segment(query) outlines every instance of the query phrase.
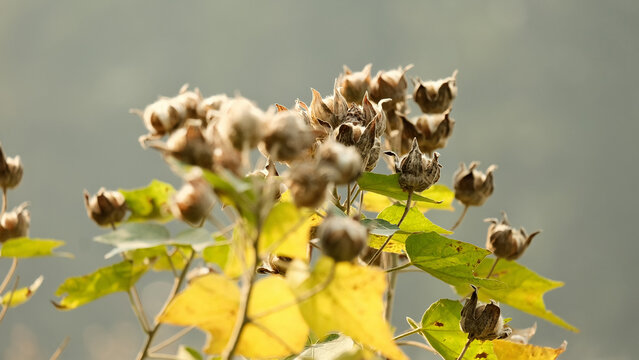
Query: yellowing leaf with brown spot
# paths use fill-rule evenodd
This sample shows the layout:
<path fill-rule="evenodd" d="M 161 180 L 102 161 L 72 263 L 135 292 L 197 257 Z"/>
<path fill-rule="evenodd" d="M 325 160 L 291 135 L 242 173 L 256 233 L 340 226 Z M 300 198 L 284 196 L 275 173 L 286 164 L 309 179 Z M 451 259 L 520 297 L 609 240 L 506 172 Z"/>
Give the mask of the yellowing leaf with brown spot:
<path fill-rule="evenodd" d="M 324 289 L 318 292 L 307 300 L 300 303 L 300 308 L 304 317 L 311 328 L 321 338 L 330 332 L 338 331 L 350 337 L 357 342 L 375 349 L 391 359 L 407 359 L 394 342 L 390 327 L 384 318 L 384 304 L 382 299 L 386 286 L 386 274 L 380 270 L 344 262 L 334 263 L 332 259 L 323 256 L 317 263 L 311 275 L 296 291 L 300 297 L 325 285 Z M 332 278 L 325 286 L 332 273 Z"/>
<path fill-rule="evenodd" d="M 237 320 L 240 298 L 240 291 L 236 283 L 221 275 L 213 274 L 197 278 L 180 294 L 174 300 L 160 317 L 160 322 L 184 326 L 196 326 L 208 333 L 209 338 L 204 351 L 211 354 L 220 354 L 226 346 Z M 263 358 L 284 357 L 301 351 L 304 347 L 309 330 L 297 306 L 293 305 L 254 320 L 260 326 L 250 323 L 244 326 L 235 354 L 250 358 Z M 249 318 L 285 304 L 295 304 L 295 297 L 282 277 L 267 277 L 255 283 L 249 303 L 248 314 Z"/>
<path fill-rule="evenodd" d="M 493 343 L 493 350 L 499 359 L 518 360 L 552 360 L 557 359 L 558 356 L 565 351 L 566 343 L 565 341 L 559 348 L 542 347 L 533 345 L 526 345 L 503 340 L 495 340 Z"/>

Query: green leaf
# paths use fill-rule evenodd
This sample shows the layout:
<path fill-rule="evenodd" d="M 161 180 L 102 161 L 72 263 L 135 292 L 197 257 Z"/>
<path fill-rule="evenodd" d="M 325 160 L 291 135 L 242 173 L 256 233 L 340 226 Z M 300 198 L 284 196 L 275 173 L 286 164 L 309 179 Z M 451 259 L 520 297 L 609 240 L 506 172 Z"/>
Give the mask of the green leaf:
<path fill-rule="evenodd" d="M 339 334 L 331 334 L 336 336 L 336 338 L 318 343 L 308 347 L 302 352 L 299 355 L 291 357 L 291 359 L 298 360 L 335 360 L 341 358 L 359 350 L 359 347 L 355 345 L 354 341 L 349 337 Z"/>
<path fill-rule="evenodd" d="M 123 194 L 128 208 L 132 213 L 126 222 L 136 222 L 152 220 L 163 222 L 168 222 L 173 218 L 168 208 L 168 202 L 170 197 L 176 192 L 172 185 L 154 179 L 147 187 L 129 190 L 119 189 L 119 192 Z"/>
<path fill-rule="evenodd" d="M 205 262 L 210 263 L 217 264 L 221 270 L 225 268 L 231 252 L 231 245 L 229 241 L 224 236 L 220 236 L 215 239 L 216 243 L 205 248 L 202 252 L 202 256 Z"/>
<path fill-rule="evenodd" d="M 187 246 L 181 246 L 178 248 L 170 249 L 166 246 L 163 245 L 149 248 L 144 248 L 128 251 L 125 254 L 125 258 L 134 262 L 134 264 L 146 265 L 150 265 L 152 271 L 163 271 L 182 270 L 185 266 L 193 250 Z M 171 254 L 169 262 L 169 253 Z"/>
<path fill-rule="evenodd" d="M 490 254 L 489 251 L 464 242 L 447 238 L 433 232 L 410 235 L 406 241 L 406 251 L 412 264 L 420 269 L 445 282 L 454 286 L 464 286 L 468 289 L 468 284 L 473 284 L 479 287 L 493 288 L 503 288 L 504 284 L 498 281 L 475 277 L 474 272 L 477 267 L 486 256 Z"/>
<path fill-rule="evenodd" d="M 405 252 L 405 244 L 406 240 L 410 234 L 418 232 L 435 232 L 441 234 L 452 234 L 452 232 L 434 224 L 428 219 L 418 210 L 412 207 L 399 227 L 400 231 L 396 233 L 388 244 L 384 249 L 385 252 L 400 253 Z M 405 209 L 404 205 L 396 204 L 388 207 L 378 214 L 377 218 L 385 221 L 390 224 L 398 224 Z M 388 235 L 379 235 L 374 232 L 369 237 L 369 247 L 378 248 L 385 242 Z M 393 229 L 384 223 L 377 223 L 378 227 L 385 227 L 384 232 L 388 233 Z"/>
<path fill-rule="evenodd" d="M 399 185 L 399 174 L 390 175 L 386 175 L 367 172 L 364 172 L 357 181 L 362 190 L 368 191 L 393 198 L 399 200 L 407 200 L 409 194 L 403 190 Z M 413 194 L 412 199 L 414 201 L 433 203 L 441 203 L 439 202 L 425 197 L 418 194 Z"/>
<path fill-rule="evenodd" d="M 78 277 L 68 278 L 60 285 L 55 294 L 57 296 L 62 296 L 61 302 L 53 304 L 60 310 L 70 310 L 78 307 L 104 296 L 121 291 L 127 292 L 145 272 L 147 268 L 139 264 L 134 264 L 130 261 L 124 261 L 107 267 L 101 268 L 90 274 Z"/>
<path fill-rule="evenodd" d="M 261 232 L 259 242 L 259 249 L 260 255 L 264 255 L 269 252 L 288 257 L 300 259 L 306 259 L 308 256 L 308 244 L 310 240 L 310 234 L 311 222 L 310 215 L 313 213 L 307 213 L 297 208 L 293 203 L 283 202 L 278 202 L 271 210 L 264 222 Z"/>
<path fill-rule="evenodd" d="M 253 189 L 253 185 L 252 181 L 263 181 L 256 177 L 246 178 L 242 179 L 237 177 L 228 171 L 222 171 L 219 173 L 214 173 L 206 169 L 202 169 L 204 178 L 212 185 L 216 194 L 224 204 L 231 205 L 235 207 L 243 217 L 252 224 L 256 223 L 255 213 L 254 209 L 256 204 L 257 197 Z"/>
<path fill-rule="evenodd" d="M 396 225 L 391 223 L 386 220 L 377 218 L 379 219 L 365 219 L 361 220 L 361 224 L 367 227 L 370 234 L 378 235 L 387 237 L 399 231 L 401 229 Z"/>
<path fill-rule="evenodd" d="M 11 239 L 5 242 L 0 249 L 0 257 L 10 257 L 25 258 L 47 256 L 73 257 L 73 255 L 68 253 L 62 253 L 54 252 L 53 250 L 65 244 L 64 241 L 48 239 L 33 239 L 25 237 Z"/>
<path fill-rule="evenodd" d="M 454 199 L 454 192 L 444 185 L 435 184 L 428 189 L 418 194 L 429 199 L 433 199 L 442 203 L 424 202 L 416 202 L 415 205 L 420 211 L 425 212 L 431 209 L 444 210 L 450 211 L 454 210 L 452 203 Z M 364 195 L 363 208 L 368 211 L 380 212 L 385 208 L 393 204 L 395 200 L 386 196 L 371 192 Z"/>
<path fill-rule="evenodd" d="M 150 223 L 132 223 L 125 224 L 116 230 L 106 234 L 95 237 L 94 241 L 115 246 L 112 250 L 105 255 L 106 260 L 107 259 L 122 252 L 139 249 L 155 247 L 161 245 L 166 245 L 170 237 L 169 231 L 162 225 Z"/>
<path fill-rule="evenodd" d="M 550 311 L 546 309 L 543 299 L 543 295 L 550 290 L 563 286 L 562 282 L 551 280 L 543 277 L 525 267 L 514 262 L 501 259 L 497 264 L 491 277 L 504 283 L 506 287 L 498 289 L 490 289 L 482 287 L 479 289 L 478 294 L 480 300 L 486 302 L 492 299 L 499 302 L 507 304 L 515 308 L 546 320 L 554 324 L 575 332 L 580 331 L 575 327 L 568 323 Z M 479 277 L 485 277 L 494 263 L 494 259 L 485 259 L 477 268 L 475 272 Z M 467 286 L 461 286 L 456 289 L 459 294 L 465 296 L 470 292 Z"/>
<path fill-rule="evenodd" d="M 202 251 L 205 248 L 215 243 L 215 241 L 210 232 L 203 228 L 196 228 L 192 229 L 189 229 L 182 232 L 170 240 L 171 244 L 175 245 L 188 246 L 198 252 Z"/>
<path fill-rule="evenodd" d="M 10 291 L 6 292 L 2 298 L 1 302 L 3 306 L 15 307 L 20 305 L 26 302 L 32 297 L 43 282 L 43 277 L 41 274 L 30 286 L 18 289 L 14 292 Z"/>
<path fill-rule="evenodd" d="M 204 360 L 204 359 L 200 353 L 196 350 L 190 347 L 184 345 L 180 345 L 178 349 L 178 351 L 176 355 L 176 360 Z"/>
<path fill-rule="evenodd" d="M 467 342 L 467 335 L 460 329 L 460 323 L 462 304 L 458 301 L 446 299 L 442 299 L 431 305 L 424 314 L 421 321 L 422 330 L 420 334 L 424 335 L 432 347 L 446 360 L 456 360 Z M 498 360 L 493 350 L 493 343 L 490 341 L 473 341 L 464 356 L 464 359 L 477 359 Z"/>

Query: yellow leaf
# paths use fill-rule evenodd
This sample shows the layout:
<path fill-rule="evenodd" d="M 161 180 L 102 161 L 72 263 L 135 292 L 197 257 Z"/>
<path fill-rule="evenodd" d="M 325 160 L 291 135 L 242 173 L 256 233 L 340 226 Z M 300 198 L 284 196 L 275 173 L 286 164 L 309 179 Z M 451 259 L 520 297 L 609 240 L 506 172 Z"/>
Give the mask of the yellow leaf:
<path fill-rule="evenodd" d="M 240 300 L 240 291 L 236 283 L 221 275 L 213 274 L 197 278 L 170 304 L 164 314 L 159 317 L 159 322 L 185 326 L 196 326 L 209 333 L 209 339 L 204 351 L 211 354 L 220 354 L 226 347 L 237 319 Z M 261 358 L 284 357 L 301 351 L 304 347 L 309 330 L 297 306 L 291 305 L 271 314 L 253 319 L 253 323 L 245 324 L 235 354 L 251 358 Z M 285 304 L 294 304 L 295 297 L 283 278 L 273 276 L 261 280 L 255 283 L 249 302 L 248 317 L 267 312 L 271 309 L 278 308 Z"/>
<path fill-rule="evenodd" d="M 20 305 L 26 302 L 32 297 L 43 282 L 43 276 L 41 275 L 28 287 L 18 289 L 14 292 L 10 291 L 6 292 L 1 301 L 3 306 L 15 307 Z"/>
<path fill-rule="evenodd" d="M 495 340 L 493 343 L 493 349 L 499 360 L 552 360 L 557 359 L 558 356 L 565 351 L 566 345 L 566 341 L 558 348 L 543 347 L 532 345 L 526 345 L 503 340 Z"/>
<path fill-rule="evenodd" d="M 421 212 L 425 212 L 431 209 L 445 210 L 450 211 L 454 210 L 452 203 L 454 199 L 454 192 L 444 185 L 437 184 L 418 194 L 437 201 L 441 201 L 441 203 L 420 202 L 418 201 L 414 202 L 414 206 L 418 208 Z M 376 212 L 380 212 L 398 201 L 383 195 L 371 192 L 366 192 L 364 196 L 363 206 L 364 210 Z"/>
<path fill-rule="evenodd" d="M 259 245 L 260 256 L 269 253 L 274 253 L 278 255 L 305 260 L 308 256 L 308 243 L 310 239 L 310 230 L 312 223 L 310 214 L 305 214 L 306 211 L 297 208 L 293 203 L 287 202 L 279 202 L 272 208 L 263 225 Z"/>
<path fill-rule="evenodd" d="M 389 197 L 375 193 L 371 192 L 366 192 L 363 199 L 363 209 L 369 211 L 380 212 L 389 206 L 393 204 L 393 203 Z"/>
<path fill-rule="evenodd" d="M 336 264 L 329 258 L 323 257 L 317 263 L 310 277 L 296 291 L 299 297 L 310 291 L 317 291 L 318 287 L 326 287 L 299 305 L 305 319 L 315 333 L 321 337 L 333 331 L 338 331 L 365 345 L 375 349 L 381 352 L 390 359 L 407 359 L 394 342 L 390 327 L 383 318 L 384 308 L 382 297 L 386 288 L 386 274 L 380 270 L 368 267 L 342 262 Z M 331 273 L 333 278 L 326 285 Z"/>

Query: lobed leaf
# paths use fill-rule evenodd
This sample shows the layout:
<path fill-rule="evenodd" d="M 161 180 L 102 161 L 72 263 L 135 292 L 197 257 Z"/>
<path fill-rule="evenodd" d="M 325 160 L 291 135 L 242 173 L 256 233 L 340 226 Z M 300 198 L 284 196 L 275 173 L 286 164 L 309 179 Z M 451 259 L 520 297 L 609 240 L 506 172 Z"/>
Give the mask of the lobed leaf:
<path fill-rule="evenodd" d="M 368 172 L 364 172 L 357 181 L 361 189 L 367 191 L 386 196 L 399 200 L 407 200 L 409 194 L 403 190 L 399 185 L 399 174 L 387 175 L 372 173 Z M 440 202 L 423 196 L 419 194 L 412 194 L 412 200 L 415 201 L 431 203 L 440 203 Z"/>
<path fill-rule="evenodd" d="M 372 347 L 391 359 L 408 359 L 394 343 L 389 324 L 384 319 L 384 305 L 382 297 L 386 289 L 386 275 L 381 270 L 345 262 L 334 263 L 332 259 L 323 256 L 316 264 L 310 276 L 296 291 L 299 297 L 324 285 L 323 289 L 299 304 L 304 318 L 316 335 L 323 336 L 334 331 L 339 331 L 366 346 Z M 328 278 L 333 272 L 332 279 Z"/>
<path fill-rule="evenodd" d="M 11 290 L 6 292 L 2 297 L 1 302 L 3 306 L 15 307 L 20 305 L 28 301 L 35 293 L 41 285 L 43 281 L 43 277 L 41 274 L 30 286 L 22 288 L 17 289 L 13 293 Z"/>
<path fill-rule="evenodd" d="M 78 277 L 67 278 L 58 288 L 55 294 L 57 296 L 62 296 L 61 302 L 53 304 L 60 310 L 71 310 L 102 297 L 120 291 L 128 291 L 147 270 L 145 266 L 128 261 L 124 261 L 107 267 L 101 268 L 90 274 Z"/>
<path fill-rule="evenodd" d="M 32 239 L 27 237 L 23 237 L 17 238 L 10 239 L 0 246 L 0 257 L 8 257 L 25 258 L 47 256 L 74 257 L 69 253 L 64 253 L 54 252 L 55 249 L 65 244 L 64 241 L 49 239 L 40 239 L 36 238 Z"/>
<path fill-rule="evenodd" d="M 491 288 L 480 288 L 478 292 L 479 299 L 485 302 L 491 299 L 507 304 L 515 308 L 548 321 L 554 324 L 575 332 L 580 331 L 575 327 L 568 323 L 550 311 L 546 309 L 543 299 L 543 295 L 550 290 L 563 286 L 562 282 L 554 281 L 543 277 L 525 267 L 514 262 L 501 259 L 497 264 L 491 277 L 504 283 L 505 287 L 499 289 Z M 485 259 L 477 268 L 475 272 L 477 276 L 484 277 L 487 275 L 495 260 L 493 259 Z M 463 286 L 456 289 L 459 294 L 464 296 L 468 294 L 468 288 Z"/>
<path fill-rule="evenodd" d="M 559 348 L 542 347 L 528 344 L 526 345 L 503 340 L 495 340 L 493 343 L 493 349 L 498 359 L 519 360 L 556 360 L 560 354 L 564 352 L 567 343 L 565 341 Z"/>
<path fill-rule="evenodd" d="M 173 219 L 168 207 L 169 198 L 176 192 L 172 185 L 158 180 L 152 180 L 150 184 L 142 188 L 128 190 L 122 189 L 117 190 L 125 197 L 127 208 L 132 212 L 126 222 L 138 222 L 152 220 L 163 222 L 167 222 Z"/>

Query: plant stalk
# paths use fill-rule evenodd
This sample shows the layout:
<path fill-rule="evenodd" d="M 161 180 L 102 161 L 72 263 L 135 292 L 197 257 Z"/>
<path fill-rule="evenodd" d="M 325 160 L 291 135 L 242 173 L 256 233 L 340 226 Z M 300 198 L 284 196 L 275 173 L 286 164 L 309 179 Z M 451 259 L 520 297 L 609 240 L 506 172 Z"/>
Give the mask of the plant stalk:
<path fill-rule="evenodd" d="M 471 343 L 474 339 L 473 338 L 469 338 L 462 351 L 457 359 L 458 360 L 462 360 L 465 353 L 469 347 Z"/>
<path fill-rule="evenodd" d="M 450 231 L 454 231 L 461 223 L 465 216 L 468 210 L 469 206 L 467 205 L 465 205 L 463 210 L 460 216 L 456 222 L 450 229 Z"/>
<path fill-rule="evenodd" d="M 491 268 L 487 276 L 486 275 L 486 279 L 490 278 L 490 277 L 492 274 L 497 264 L 500 259 L 501 258 L 496 258 L 496 259 Z"/>
<path fill-rule="evenodd" d="M 375 253 L 371 259 L 369 260 L 368 265 L 371 265 L 379 256 L 382 252 L 385 247 L 389 242 L 392 238 L 395 233 L 394 233 L 390 235 L 389 235 L 385 242 L 382 245 Z M 397 225 L 399 227 L 405 218 L 408 213 L 410 209 L 413 191 L 412 193 L 412 190 L 408 192 L 408 196 L 404 212 Z"/>

